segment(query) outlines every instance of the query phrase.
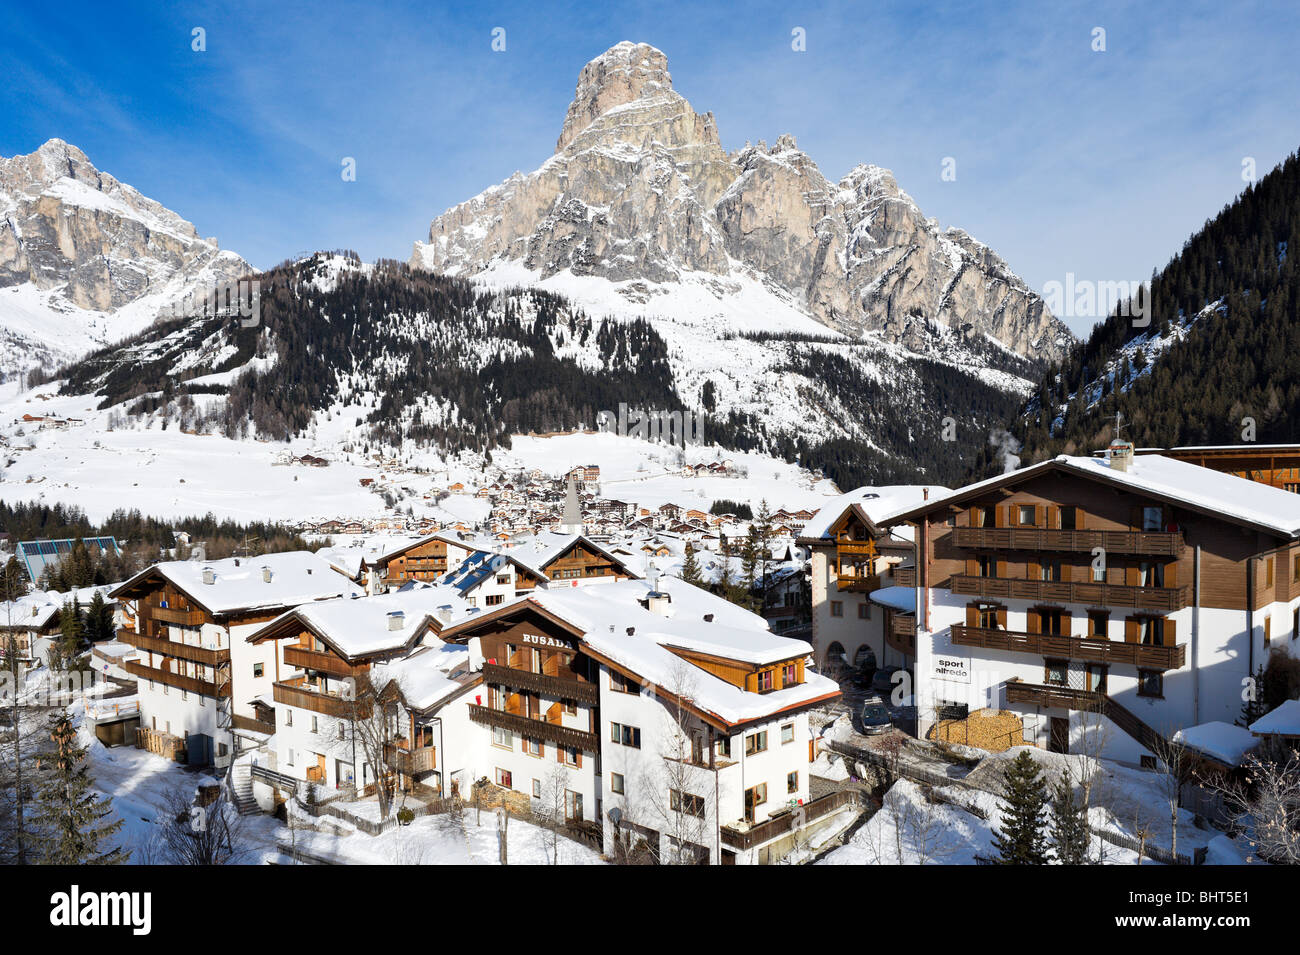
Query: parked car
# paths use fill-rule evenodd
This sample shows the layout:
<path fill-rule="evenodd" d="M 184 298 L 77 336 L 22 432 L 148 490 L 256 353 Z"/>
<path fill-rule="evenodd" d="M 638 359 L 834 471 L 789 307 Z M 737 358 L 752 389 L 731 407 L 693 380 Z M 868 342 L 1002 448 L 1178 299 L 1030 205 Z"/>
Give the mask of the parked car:
<path fill-rule="evenodd" d="M 871 685 L 871 689 L 879 693 L 887 695 L 893 692 L 894 688 L 893 675 L 901 669 L 896 666 L 886 666 L 876 670 L 872 678 Z"/>
<path fill-rule="evenodd" d="M 888 732 L 892 726 L 892 720 L 888 709 L 880 698 L 875 697 L 864 702 L 861 715 L 862 732 L 867 735 L 878 735 Z"/>

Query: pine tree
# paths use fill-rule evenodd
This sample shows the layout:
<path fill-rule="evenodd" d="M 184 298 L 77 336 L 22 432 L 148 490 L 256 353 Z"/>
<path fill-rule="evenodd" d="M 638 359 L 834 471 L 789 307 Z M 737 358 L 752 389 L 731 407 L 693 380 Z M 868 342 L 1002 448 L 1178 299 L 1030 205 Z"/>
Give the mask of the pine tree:
<path fill-rule="evenodd" d="M 56 661 L 59 669 L 67 668 L 81 650 L 85 635 L 85 618 L 78 599 L 74 597 L 73 601 L 65 604 L 60 613 L 60 638 L 56 649 L 52 654 L 52 666 Z"/>
<path fill-rule="evenodd" d="M 998 862 L 1005 865 L 1043 865 L 1050 861 L 1050 850 L 1045 833 L 1045 812 L 1047 801 L 1046 783 L 1039 777 L 1039 767 L 1027 750 L 1022 750 L 1010 764 L 1005 773 L 1002 806 L 1001 830 L 994 837 L 994 847 L 998 852 Z"/>
<path fill-rule="evenodd" d="M 758 561 L 758 553 L 755 528 L 751 526 L 742 549 L 742 563 L 743 591 L 740 602 L 745 606 L 751 606 L 756 582 L 756 573 Z"/>
<path fill-rule="evenodd" d="M 101 852 L 101 842 L 121 829 L 122 821 L 107 821 L 112 812 L 111 799 L 102 798 L 91 790 L 93 781 L 86 768 L 85 748 L 78 745 L 77 734 L 66 711 L 53 720 L 51 737 L 55 745 L 50 773 L 39 791 L 35 820 L 43 841 L 42 862 L 57 865 L 116 864 L 126 861 L 129 855 L 116 848 Z"/>
<path fill-rule="evenodd" d="M 1237 721 L 1240 726 L 1247 728 L 1268 713 L 1263 697 L 1263 689 L 1265 681 L 1265 673 L 1264 666 L 1259 664 L 1251 685 L 1247 689 L 1241 711 L 1241 716 Z"/>
<path fill-rule="evenodd" d="M 697 586 L 703 582 L 693 544 L 688 541 L 685 546 L 685 554 L 681 572 L 681 579 L 685 582 Z"/>
<path fill-rule="evenodd" d="M 1053 789 L 1051 808 L 1051 835 L 1056 859 L 1063 865 L 1082 865 L 1088 863 L 1089 832 L 1084 803 L 1075 798 L 1074 789 L 1067 772 L 1063 770 L 1060 778 Z"/>
<path fill-rule="evenodd" d="M 89 642 L 94 643 L 111 640 L 115 638 L 115 631 L 112 611 L 104 599 L 101 592 L 96 591 L 85 614 L 85 636 Z"/>

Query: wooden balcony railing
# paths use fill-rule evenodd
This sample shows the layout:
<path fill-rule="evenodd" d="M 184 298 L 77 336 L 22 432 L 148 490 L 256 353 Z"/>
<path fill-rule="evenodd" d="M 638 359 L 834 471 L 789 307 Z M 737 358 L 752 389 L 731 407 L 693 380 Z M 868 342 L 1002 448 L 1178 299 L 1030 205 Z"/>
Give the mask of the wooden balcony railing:
<path fill-rule="evenodd" d="M 483 678 L 486 683 L 499 685 L 590 705 L 596 705 L 599 701 L 599 689 L 597 684 L 551 676 L 494 664 L 485 664 L 483 668 Z"/>
<path fill-rule="evenodd" d="M 858 790 L 847 789 L 838 791 L 806 803 L 796 810 L 784 812 L 760 824 L 749 826 L 742 823 L 734 823 L 721 827 L 721 841 L 729 847 L 745 850 L 768 842 L 795 829 L 801 821 L 804 826 L 859 801 Z"/>
<path fill-rule="evenodd" d="M 411 749 L 399 743 L 386 743 L 384 747 L 384 760 L 393 769 L 403 774 L 411 776 L 434 771 L 436 767 L 436 748 L 432 746 Z"/>
<path fill-rule="evenodd" d="M 882 588 L 882 578 L 878 575 L 865 575 L 837 574 L 837 590 L 859 593 L 868 593 Z"/>
<path fill-rule="evenodd" d="M 126 630 L 120 630 L 117 637 L 120 641 L 144 650 L 209 666 L 220 666 L 230 661 L 230 648 L 212 649 L 195 646 L 155 636 L 150 636 Z"/>
<path fill-rule="evenodd" d="M 954 543 L 959 548 L 1061 552 L 1089 552 L 1099 547 L 1110 553 L 1170 557 L 1181 557 L 1185 546 L 1181 533 L 1175 532 L 1161 532 L 1110 530 L 1070 530 L 1027 527 L 999 528 L 956 527 L 954 531 Z"/>
<path fill-rule="evenodd" d="M 1031 633 L 957 625 L 951 627 L 952 644 L 987 649 L 1039 654 L 1045 657 L 1107 663 L 1129 664 L 1148 669 L 1168 670 L 1182 668 L 1186 658 L 1186 646 L 1182 644 L 1162 646 L 1109 640 L 1105 638 Z"/>
<path fill-rule="evenodd" d="M 1102 693 L 1064 686 L 1057 686 L 1042 684 L 1031 684 L 1018 681 L 1009 681 L 1004 684 L 1007 703 L 1035 705 L 1053 708 L 1101 712 L 1105 705 L 1105 697 Z"/>
<path fill-rule="evenodd" d="M 140 616 L 145 617 L 163 623 L 185 626 L 198 626 L 207 621 L 207 616 L 202 610 L 188 610 L 147 605 L 140 609 Z"/>
<path fill-rule="evenodd" d="M 256 732 L 268 735 L 273 735 L 277 732 L 274 722 L 267 722 L 236 714 L 232 714 L 232 725 L 237 730 Z"/>
<path fill-rule="evenodd" d="M 914 614 L 896 612 L 892 615 L 891 632 L 894 637 L 914 637 L 916 633 L 916 618 Z"/>
<path fill-rule="evenodd" d="M 843 554 L 866 555 L 875 556 L 878 552 L 874 541 L 857 541 L 844 539 L 836 541 L 835 545 L 838 552 Z"/>
<path fill-rule="evenodd" d="M 596 734 L 550 723 L 543 720 L 492 709 L 485 706 L 471 704 L 468 709 L 471 720 L 482 725 L 501 727 L 524 736 L 535 738 L 588 752 L 597 752 L 599 744 Z"/>
<path fill-rule="evenodd" d="M 187 676 L 170 670 L 151 667 L 137 660 L 125 660 L 122 665 L 125 670 L 140 679 L 151 680 L 171 687 L 212 697 L 228 698 L 231 694 L 231 684 L 224 674 L 219 674 L 217 682 L 211 682 Z"/>
<path fill-rule="evenodd" d="M 891 585 L 914 588 L 917 580 L 915 567 L 896 569 Z"/>
<path fill-rule="evenodd" d="M 363 719 L 364 713 L 355 701 L 346 700 L 341 697 L 318 692 L 300 683 L 276 682 L 272 685 L 274 702 L 309 710 L 325 715 L 342 718 L 351 718 L 354 714 Z"/>
<path fill-rule="evenodd" d="M 289 666 L 319 672 L 341 677 L 355 676 L 358 671 L 344 660 L 333 653 L 308 649 L 295 645 L 286 645 L 283 650 L 284 661 Z"/>
<path fill-rule="evenodd" d="M 1088 604 L 1099 606 L 1119 606 L 1168 612 L 1173 612 L 1188 606 L 1190 598 L 1190 587 L 1143 587 L 1085 582 L 1069 582 L 954 575 L 949 580 L 953 594 L 1008 599 L 1025 599 Z"/>

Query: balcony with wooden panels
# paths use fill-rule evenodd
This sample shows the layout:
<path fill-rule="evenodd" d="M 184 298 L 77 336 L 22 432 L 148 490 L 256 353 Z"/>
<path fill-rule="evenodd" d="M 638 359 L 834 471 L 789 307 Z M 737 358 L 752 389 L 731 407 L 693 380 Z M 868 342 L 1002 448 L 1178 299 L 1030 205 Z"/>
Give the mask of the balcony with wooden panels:
<path fill-rule="evenodd" d="M 955 547 L 982 550 L 1012 550 L 1046 552 L 1091 552 L 1098 547 L 1109 553 L 1176 558 L 1182 556 L 1185 546 L 1181 533 L 1158 531 L 1096 530 L 1075 530 L 1028 527 L 981 528 L 971 527 L 957 527 L 952 530 Z"/>
<path fill-rule="evenodd" d="M 846 807 L 858 803 L 861 798 L 857 790 L 844 789 L 810 801 L 795 809 L 788 806 L 776 811 L 763 823 L 753 824 L 742 821 L 725 825 L 720 828 L 721 842 L 731 848 L 745 850 L 768 843 L 777 838 L 825 817 Z"/>
<path fill-rule="evenodd" d="M 160 623 L 183 626 L 199 626 L 208 621 L 207 614 L 201 610 L 191 610 L 151 605 L 145 605 L 140 608 L 139 615 Z"/>
<path fill-rule="evenodd" d="M 273 686 L 273 699 L 277 703 L 304 709 L 329 716 L 341 718 L 351 718 L 354 714 L 363 719 L 364 715 L 354 700 L 349 700 L 335 694 L 323 693 L 311 688 L 300 680 L 275 682 Z"/>
<path fill-rule="evenodd" d="M 1053 708 L 1102 712 L 1106 707 L 1106 697 L 1103 693 L 1071 687 L 1042 684 L 1032 684 L 1009 679 L 1004 685 L 1007 704 L 1033 705 Z"/>
<path fill-rule="evenodd" d="M 384 744 L 384 761 L 394 770 L 408 776 L 418 775 L 436 770 L 436 747 L 428 746 L 412 748 L 407 745 L 405 740 L 400 740 Z"/>
<path fill-rule="evenodd" d="M 122 664 L 124 670 L 142 680 L 150 680 L 174 688 L 212 697 L 227 698 L 231 696 L 231 684 L 226 674 L 218 674 L 218 682 L 212 682 L 188 676 L 171 670 L 151 667 L 137 660 L 126 660 Z"/>
<path fill-rule="evenodd" d="M 895 612 L 891 616 L 890 632 L 895 637 L 914 637 L 916 633 L 916 618 L 913 613 Z"/>
<path fill-rule="evenodd" d="M 220 666 L 230 662 L 230 648 L 212 649 L 191 645 L 160 637 L 147 635 L 126 630 L 118 630 L 118 640 L 143 650 L 208 666 Z"/>
<path fill-rule="evenodd" d="M 274 722 L 264 721 L 238 714 L 232 714 L 231 721 L 233 728 L 241 731 L 261 733 L 268 736 L 276 734 L 276 727 Z"/>
<path fill-rule="evenodd" d="M 837 573 L 837 590 L 859 593 L 869 593 L 879 589 L 883 586 L 881 576 L 874 574 L 866 574 L 860 575 L 848 573 Z"/>
<path fill-rule="evenodd" d="M 486 706 L 471 704 L 468 709 L 471 720 L 479 724 L 507 729 L 522 736 L 535 738 L 587 752 L 599 752 L 599 743 L 596 734 L 560 725 L 541 719 L 490 708 Z"/>
<path fill-rule="evenodd" d="M 596 705 L 599 701 L 599 689 L 597 684 L 558 677 L 495 664 L 485 664 L 482 671 L 484 682 L 590 705 Z"/>
<path fill-rule="evenodd" d="M 990 598 L 1039 600 L 1063 603 L 1076 603 L 1097 606 L 1119 606 L 1165 612 L 1173 612 L 1190 605 L 1190 587 L 1186 585 L 1175 587 L 1145 587 L 1087 582 L 1071 582 L 963 575 L 953 575 L 950 579 L 950 589 L 954 594 Z"/>
<path fill-rule="evenodd" d="M 1051 658 L 1115 664 L 1129 664 L 1146 669 L 1163 670 L 1180 669 L 1185 663 L 1187 647 L 1183 644 L 1161 646 L 1110 640 L 1103 637 L 1042 634 L 958 625 L 953 625 L 950 630 L 953 645 L 1033 654 Z"/>
<path fill-rule="evenodd" d="M 896 568 L 893 579 L 893 585 L 912 588 L 916 587 L 917 582 L 916 571 L 916 567 Z"/>
<path fill-rule="evenodd" d="M 283 658 L 286 665 L 300 669 L 315 671 L 338 677 L 355 677 L 359 671 L 337 655 L 327 651 L 319 651 L 293 644 L 283 647 Z"/>

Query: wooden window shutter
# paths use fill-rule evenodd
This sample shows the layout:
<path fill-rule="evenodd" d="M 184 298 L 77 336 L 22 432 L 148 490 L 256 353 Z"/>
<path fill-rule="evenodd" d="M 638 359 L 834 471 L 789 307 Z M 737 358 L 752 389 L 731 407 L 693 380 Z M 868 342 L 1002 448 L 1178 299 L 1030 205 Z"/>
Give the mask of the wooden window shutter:
<path fill-rule="evenodd" d="M 1007 627 L 1007 607 L 998 607 L 996 611 L 996 618 L 1000 627 L 1005 630 Z"/>
<path fill-rule="evenodd" d="M 1139 568 L 1136 564 L 1130 563 L 1125 569 L 1125 581 L 1128 586 L 1139 586 Z"/>
<path fill-rule="evenodd" d="M 1166 618 L 1163 625 L 1163 642 L 1165 646 L 1174 646 L 1177 641 L 1177 624 L 1175 620 Z"/>
<path fill-rule="evenodd" d="M 974 528 L 980 525 L 978 508 L 973 506 L 968 509 L 968 526 Z"/>
<path fill-rule="evenodd" d="M 1009 522 L 1007 518 L 1010 511 L 1010 507 L 995 506 L 995 526 L 999 528 L 1007 526 Z"/>
<path fill-rule="evenodd" d="M 998 560 L 996 563 L 996 574 L 998 578 L 1007 578 L 1007 562 L 1004 560 Z"/>
<path fill-rule="evenodd" d="M 1027 573 L 1028 579 L 1035 580 L 1041 579 L 1041 572 L 1042 568 L 1040 563 L 1034 559 L 1027 562 Z"/>
<path fill-rule="evenodd" d="M 1068 611 L 1061 611 L 1060 620 L 1060 633 L 1064 636 L 1069 636 L 1072 632 L 1072 614 Z"/>
<path fill-rule="evenodd" d="M 1045 516 L 1046 518 L 1046 510 L 1045 506 L 1040 504 L 1041 505 L 1035 505 L 1035 527 L 1042 528 L 1046 527 Z"/>
<path fill-rule="evenodd" d="M 1042 631 L 1041 622 L 1042 624 L 1040 611 L 1031 608 L 1027 614 L 1028 632 L 1032 634 L 1041 634 Z"/>
<path fill-rule="evenodd" d="M 1130 643 L 1137 643 L 1139 640 L 1139 635 L 1138 620 L 1132 616 L 1125 619 L 1125 642 Z"/>
<path fill-rule="evenodd" d="M 1081 507 L 1075 506 L 1075 530 L 1083 530 L 1085 527 L 1085 512 Z"/>
<path fill-rule="evenodd" d="M 576 754 L 576 760 L 575 764 L 576 768 L 581 768 L 582 764 L 582 755 L 583 755 L 581 750 L 577 750 L 575 756 Z"/>
<path fill-rule="evenodd" d="M 1070 562 L 1063 560 L 1060 565 L 1061 569 L 1061 582 L 1070 582 L 1072 579 L 1072 565 Z"/>
<path fill-rule="evenodd" d="M 1059 529 L 1061 525 L 1061 518 L 1060 507 L 1056 505 L 1052 505 L 1048 507 L 1048 520 L 1047 527 L 1054 529 Z"/>
<path fill-rule="evenodd" d="M 969 627 L 977 627 L 979 623 L 978 608 L 976 603 L 971 603 L 966 606 L 966 625 Z"/>
<path fill-rule="evenodd" d="M 978 576 L 978 561 L 974 558 L 968 558 L 966 561 L 966 575 L 971 576 Z"/>
<path fill-rule="evenodd" d="M 1172 562 L 1164 566 L 1164 586 L 1170 588 L 1178 587 L 1177 562 Z"/>

